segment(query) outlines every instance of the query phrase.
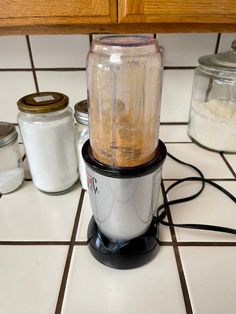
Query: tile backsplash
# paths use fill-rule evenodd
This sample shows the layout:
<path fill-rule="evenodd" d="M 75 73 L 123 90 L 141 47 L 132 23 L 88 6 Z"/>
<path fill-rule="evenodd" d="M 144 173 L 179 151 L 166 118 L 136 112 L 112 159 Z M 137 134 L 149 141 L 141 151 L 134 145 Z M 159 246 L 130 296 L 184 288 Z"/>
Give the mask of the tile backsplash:
<path fill-rule="evenodd" d="M 47 35 L 42 36 L 37 35 L 28 37 L 22 36 L 0 36 L 0 121 L 16 122 L 18 109 L 17 111 L 16 102 L 20 97 L 37 91 L 56 91 L 63 92 L 69 96 L 70 100 L 70 105 L 73 107 L 76 102 L 86 98 L 87 93 L 86 88 L 86 57 L 92 36 L 86 35 Z M 205 33 L 195 33 L 193 34 L 161 34 L 156 36 L 160 46 L 163 47 L 163 60 L 165 68 L 163 79 L 162 107 L 161 112 L 161 122 L 165 123 L 172 122 L 187 122 L 189 110 L 194 69 L 197 65 L 197 60 L 200 56 L 230 49 L 232 40 L 236 38 L 236 33 L 229 34 Z"/>

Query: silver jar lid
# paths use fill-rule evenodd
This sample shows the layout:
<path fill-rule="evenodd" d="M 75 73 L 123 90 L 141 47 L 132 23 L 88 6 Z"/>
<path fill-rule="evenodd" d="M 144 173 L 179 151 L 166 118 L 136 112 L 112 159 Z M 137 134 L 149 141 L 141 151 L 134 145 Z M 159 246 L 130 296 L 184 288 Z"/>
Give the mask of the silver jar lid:
<path fill-rule="evenodd" d="M 76 121 L 85 125 L 88 125 L 88 101 L 86 100 L 85 100 L 78 102 L 74 107 L 74 114 Z"/>
<path fill-rule="evenodd" d="M 3 147 L 10 144 L 16 140 L 18 136 L 15 126 L 13 124 L 6 122 L 0 122 L 0 147 Z"/>
<path fill-rule="evenodd" d="M 234 40 L 231 45 L 232 50 L 229 51 L 216 54 L 203 56 L 198 59 L 199 64 L 208 67 L 213 68 L 224 69 L 229 70 L 236 71 L 236 40 Z"/>

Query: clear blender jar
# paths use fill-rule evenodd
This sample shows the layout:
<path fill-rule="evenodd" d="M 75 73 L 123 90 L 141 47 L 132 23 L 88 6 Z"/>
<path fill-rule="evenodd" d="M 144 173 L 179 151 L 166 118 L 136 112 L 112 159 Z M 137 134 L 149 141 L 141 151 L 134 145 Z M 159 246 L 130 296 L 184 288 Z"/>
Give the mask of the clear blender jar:
<path fill-rule="evenodd" d="M 123 36 L 116 35 L 103 37 L 94 40 L 88 56 L 87 72 L 88 92 L 89 110 L 90 142 L 95 159 L 102 163 L 110 166 L 114 168 L 121 167 L 132 167 L 144 164 L 153 159 L 158 143 L 159 136 L 158 136 L 160 112 L 161 86 L 162 76 L 162 64 L 160 51 L 157 45 L 157 41 L 150 37 L 141 35 Z"/>

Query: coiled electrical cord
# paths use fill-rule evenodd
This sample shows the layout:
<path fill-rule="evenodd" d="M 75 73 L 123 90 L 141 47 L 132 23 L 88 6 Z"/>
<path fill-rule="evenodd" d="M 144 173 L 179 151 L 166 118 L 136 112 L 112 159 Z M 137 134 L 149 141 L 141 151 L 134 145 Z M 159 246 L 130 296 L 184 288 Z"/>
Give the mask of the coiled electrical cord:
<path fill-rule="evenodd" d="M 206 183 L 214 187 L 223 193 L 228 197 L 236 204 L 236 197 L 228 191 L 221 186 L 211 180 L 205 178 L 203 174 L 197 167 L 190 164 L 182 161 L 178 159 L 169 153 L 166 153 L 169 157 L 179 163 L 189 167 L 196 171 L 199 175 L 198 177 L 192 176 L 194 177 L 188 177 L 180 179 L 176 181 L 168 187 L 166 191 L 164 191 L 164 203 L 160 206 L 158 208 L 156 212 L 156 216 L 155 217 L 157 222 L 166 226 L 170 226 L 184 228 L 192 229 L 205 230 L 225 233 L 236 234 L 236 229 L 220 226 L 204 224 L 195 224 L 191 223 L 185 224 L 178 224 L 170 223 L 164 220 L 167 214 L 166 209 L 171 205 L 177 204 L 193 200 L 200 195 L 203 191 Z M 186 181 L 200 181 L 201 185 L 200 189 L 195 193 L 190 196 L 177 199 L 169 201 L 167 201 L 167 196 L 170 191 L 175 187 Z"/>

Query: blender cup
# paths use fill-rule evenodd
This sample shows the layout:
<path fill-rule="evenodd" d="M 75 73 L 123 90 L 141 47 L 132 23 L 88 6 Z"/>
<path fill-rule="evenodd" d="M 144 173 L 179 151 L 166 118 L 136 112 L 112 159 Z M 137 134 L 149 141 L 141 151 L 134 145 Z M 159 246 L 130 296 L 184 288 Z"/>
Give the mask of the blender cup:
<path fill-rule="evenodd" d="M 153 159 L 158 142 L 158 136 L 160 112 L 161 84 L 162 64 L 160 52 L 155 39 L 143 35 L 121 36 L 106 36 L 94 40 L 88 57 L 87 74 L 89 106 L 90 141 L 95 159 L 102 163 L 110 166 L 114 168 L 121 167 L 132 167 L 144 164 Z"/>

